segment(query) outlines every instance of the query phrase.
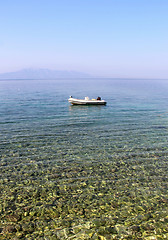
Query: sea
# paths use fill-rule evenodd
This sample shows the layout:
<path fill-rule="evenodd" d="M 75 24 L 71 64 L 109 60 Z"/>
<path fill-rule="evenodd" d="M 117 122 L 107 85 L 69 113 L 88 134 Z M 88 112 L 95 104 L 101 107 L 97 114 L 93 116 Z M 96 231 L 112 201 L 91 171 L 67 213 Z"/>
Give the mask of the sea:
<path fill-rule="evenodd" d="M 168 80 L 140 79 L 95 79 L 67 79 L 45 80 L 0 80 L 0 239 L 98 239 L 102 240 L 115 239 L 168 239 L 168 118 Z M 87 96 L 92 99 L 99 96 L 108 102 L 106 106 L 73 106 L 67 101 L 70 95 L 76 98 L 83 98 Z"/>

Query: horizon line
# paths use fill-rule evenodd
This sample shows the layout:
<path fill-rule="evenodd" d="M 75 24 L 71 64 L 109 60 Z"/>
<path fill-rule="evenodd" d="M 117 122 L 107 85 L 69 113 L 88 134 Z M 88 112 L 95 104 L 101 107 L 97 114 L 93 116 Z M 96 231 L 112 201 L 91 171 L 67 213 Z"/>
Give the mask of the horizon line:
<path fill-rule="evenodd" d="M 168 80 L 168 78 L 148 78 L 142 77 L 144 78 L 134 77 L 56 77 L 54 78 L 7 78 L 1 79 L 0 77 L 0 81 L 13 80 L 23 80 L 21 81 L 26 80 L 58 80 L 63 79 L 70 80 L 75 79 L 73 80 L 81 79 L 79 80 L 84 79 L 82 80 L 87 79 L 85 80 L 90 79 L 94 79 L 92 80 L 101 79 L 99 80 L 103 79 L 118 80 Z"/>

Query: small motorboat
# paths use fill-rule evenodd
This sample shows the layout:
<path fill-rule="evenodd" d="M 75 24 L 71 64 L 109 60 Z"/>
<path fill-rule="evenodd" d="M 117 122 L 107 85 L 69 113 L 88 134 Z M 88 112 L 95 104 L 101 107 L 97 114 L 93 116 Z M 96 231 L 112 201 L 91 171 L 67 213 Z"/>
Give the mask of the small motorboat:
<path fill-rule="evenodd" d="M 67 100 L 73 105 L 106 105 L 106 101 L 105 100 L 101 100 L 100 96 L 99 98 L 98 96 L 97 99 L 89 99 L 89 97 L 85 97 L 85 99 L 79 99 L 73 98 L 71 95 L 70 98 Z"/>

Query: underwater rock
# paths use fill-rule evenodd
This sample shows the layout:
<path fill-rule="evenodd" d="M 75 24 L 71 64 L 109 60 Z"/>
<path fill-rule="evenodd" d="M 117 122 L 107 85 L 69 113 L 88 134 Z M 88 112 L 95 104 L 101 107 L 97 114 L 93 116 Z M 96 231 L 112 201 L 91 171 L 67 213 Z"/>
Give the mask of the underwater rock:
<path fill-rule="evenodd" d="M 59 230 L 56 232 L 56 236 L 57 234 L 58 239 L 67 239 L 68 235 L 67 237 L 67 233 L 66 229 L 61 229 L 63 230 Z"/>
<path fill-rule="evenodd" d="M 18 222 L 21 218 L 19 215 L 15 214 L 10 214 L 12 215 L 7 215 L 6 218 L 8 221 L 13 222 Z"/>
<path fill-rule="evenodd" d="M 157 236 L 145 236 L 145 240 L 158 240 Z"/>
<path fill-rule="evenodd" d="M 134 225 L 130 227 L 131 228 L 128 228 L 134 232 L 139 232 L 141 228 L 140 227 L 139 225 Z"/>
<path fill-rule="evenodd" d="M 34 224 L 30 222 L 31 223 L 26 223 L 22 224 L 22 230 L 26 233 L 32 233 L 34 230 Z"/>
<path fill-rule="evenodd" d="M 2 233 L 3 234 L 7 235 L 6 234 L 17 232 L 16 231 L 16 229 L 14 225 L 7 225 L 3 228 Z"/>
<path fill-rule="evenodd" d="M 117 232 L 119 235 L 123 235 L 124 234 L 125 235 L 126 234 L 127 236 L 128 232 L 125 226 L 123 225 L 119 225 L 119 224 L 115 226 L 115 228 Z"/>
<path fill-rule="evenodd" d="M 106 240 L 106 238 L 104 236 L 98 235 L 98 239 L 101 240 Z"/>
<path fill-rule="evenodd" d="M 116 228 L 114 226 L 112 227 L 106 227 L 106 232 L 112 234 L 117 234 L 118 233 Z"/>

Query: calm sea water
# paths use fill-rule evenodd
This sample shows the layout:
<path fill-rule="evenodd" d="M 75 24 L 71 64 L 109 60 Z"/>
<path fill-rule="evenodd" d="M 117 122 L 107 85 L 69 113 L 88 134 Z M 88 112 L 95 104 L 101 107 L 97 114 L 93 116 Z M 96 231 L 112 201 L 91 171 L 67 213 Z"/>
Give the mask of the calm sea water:
<path fill-rule="evenodd" d="M 143 236 L 147 237 L 155 235 L 167 236 L 167 187 L 168 129 L 168 80 L 131 80 L 97 79 L 69 80 L 61 79 L 59 80 L 24 80 L 0 81 L 0 152 L 1 194 L 0 198 L 1 230 L 3 236 L 14 235 L 25 237 L 55 239 L 82 239 L 80 234 L 84 234 L 84 239 L 92 239 L 88 236 L 104 237 L 108 239 L 119 239 L 123 236 L 137 239 Z M 107 106 L 71 106 L 67 100 L 70 95 L 77 98 L 83 98 L 87 96 L 94 98 L 100 96 L 107 101 Z M 12 221 L 13 231 L 7 228 Z M 19 231 L 16 227 L 19 223 L 21 227 Z M 26 223 L 28 230 L 23 230 Z M 13 221 L 11 216 L 16 216 Z M 147 224 L 153 226 L 148 228 Z"/>

